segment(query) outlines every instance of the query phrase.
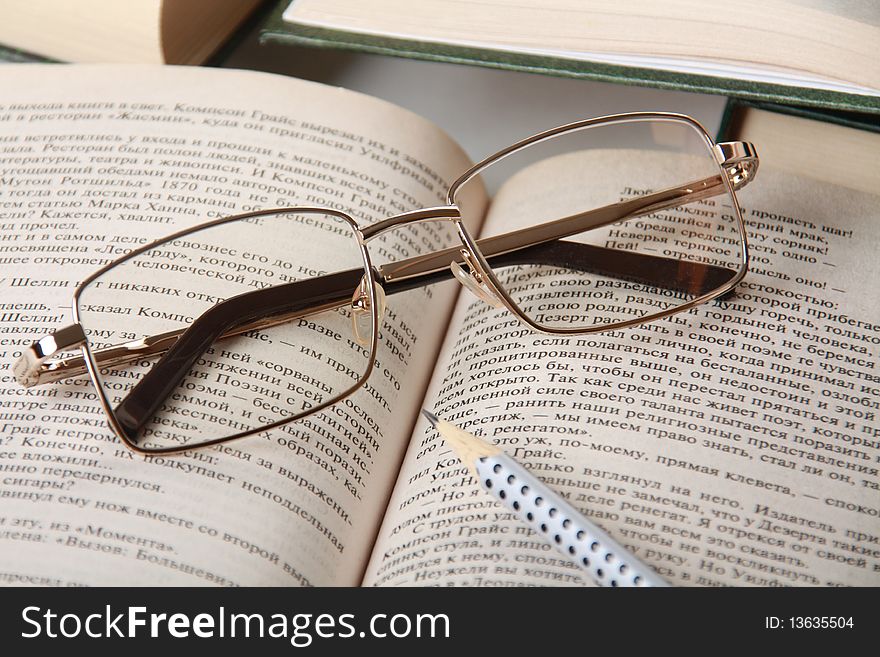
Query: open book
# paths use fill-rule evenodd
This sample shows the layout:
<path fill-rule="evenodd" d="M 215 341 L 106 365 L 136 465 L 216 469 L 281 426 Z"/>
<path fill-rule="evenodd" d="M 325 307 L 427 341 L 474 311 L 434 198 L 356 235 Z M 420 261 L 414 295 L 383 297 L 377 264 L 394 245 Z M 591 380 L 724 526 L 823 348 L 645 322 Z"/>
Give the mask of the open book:
<path fill-rule="evenodd" d="M 611 0 L 543 0 L 539 2 L 426 0 L 416 3 L 399 0 L 382 0 L 366 3 L 353 0 L 292 0 L 278 20 L 270 21 L 263 36 L 270 40 L 308 42 L 410 57 L 430 58 L 561 75 L 630 80 L 643 84 L 692 89 L 799 104 L 826 105 L 877 113 L 880 90 L 880 67 L 874 52 L 880 33 L 880 14 L 875 3 L 832 0 L 741 0 L 737 2 L 686 0 L 632 0 L 622 3 Z"/>
<path fill-rule="evenodd" d="M 434 125 L 389 103 L 344 90 L 261 73 L 189 68 L 14 66 L 0 68 L 0 344 L 4 368 L 0 392 L 0 584 L 502 585 L 583 584 L 581 573 L 482 493 L 418 413 L 422 407 L 496 441 L 674 584 L 880 584 L 880 450 L 878 350 L 880 307 L 869 290 L 880 274 L 877 196 L 768 169 L 742 194 L 755 263 L 735 297 L 642 327 L 571 340 L 514 330 L 513 317 L 465 294 L 451 281 L 390 296 L 372 385 L 332 412 L 243 441 L 178 456 L 135 457 L 114 438 L 85 379 L 21 389 L 7 368 L 32 341 L 70 321 L 70 297 L 77 282 L 130 247 L 208 219 L 257 207 L 316 204 L 344 209 L 364 223 L 443 202 L 441 185 L 425 185 L 422 171 L 449 183 L 470 165 L 462 150 Z M 516 189 L 479 199 L 474 232 L 527 222 Z M 396 192 L 360 205 L 349 185 L 364 180 Z M 538 165 L 532 185 L 553 172 Z M 516 354 L 531 366 L 524 378 Z"/>

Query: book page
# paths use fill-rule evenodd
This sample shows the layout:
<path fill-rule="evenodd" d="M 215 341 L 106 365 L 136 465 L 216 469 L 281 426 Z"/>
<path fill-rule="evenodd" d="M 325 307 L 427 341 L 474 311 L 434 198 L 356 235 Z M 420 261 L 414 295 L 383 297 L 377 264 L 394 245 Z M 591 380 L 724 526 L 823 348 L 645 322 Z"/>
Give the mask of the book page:
<path fill-rule="evenodd" d="M 444 201 L 446 184 L 469 165 L 464 153 L 428 121 L 381 101 L 337 88 L 260 73 L 211 69 L 96 66 L 16 66 L 0 67 L 0 291 L 0 584 L 211 585 L 356 584 L 359 580 L 432 367 L 457 287 L 453 282 L 389 296 L 374 376 L 345 403 L 309 418 L 308 426 L 295 425 L 211 449 L 164 457 L 134 456 L 113 436 L 87 377 L 24 389 L 12 379 L 11 364 L 34 340 L 71 322 L 71 296 L 79 281 L 134 247 L 213 218 L 262 208 L 314 205 L 348 212 L 362 224 Z M 253 359 L 219 380 L 218 404 L 234 401 L 235 386 L 264 385 L 267 399 L 283 399 L 289 377 L 260 368 Z M 418 241 L 393 233 L 370 244 L 375 263 L 409 256 L 444 239 L 437 227 L 420 231 Z M 331 271 L 333 255 L 316 242 L 305 249 Z M 302 375 L 292 383 L 320 394 L 322 383 Z M 255 261 L 228 264 L 248 276 Z M 189 312 L 182 292 L 179 313 Z"/>
<path fill-rule="evenodd" d="M 424 406 L 444 419 L 498 444 L 674 585 L 877 585 L 880 581 L 880 393 L 877 351 L 880 344 L 880 307 L 872 288 L 880 273 L 879 198 L 767 168 L 739 194 L 753 253 L 752 267 L 733 298 L 631 329 L 571 338 L 535 334 L 504 312 L 465 296 L 459 301 Z M 465 585 L 478 586 L 579 585 L 585 583 L 583 572 L 484 492 L 433 430 L 423 421 L 416 429 L 365 578 L 367 585 Z M 493 201 L 484 227 L 526 225 L 521 194 L 541 184 L 507 184 Z"/>

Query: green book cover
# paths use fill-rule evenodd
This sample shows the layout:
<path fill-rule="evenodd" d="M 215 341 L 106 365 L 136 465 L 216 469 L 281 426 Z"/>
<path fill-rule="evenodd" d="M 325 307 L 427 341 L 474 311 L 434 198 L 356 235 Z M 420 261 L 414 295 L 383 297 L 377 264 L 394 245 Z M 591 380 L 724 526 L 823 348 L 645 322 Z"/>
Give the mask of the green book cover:
<path fill-rule="evenodd" d="M 378 54 L 452 63 L 473 65 L 633 85 L 724 95 L 748 100 L 850 112 L 880 114 L 880 97 L 704 75 L 687 74 L 657 69 L 641 68 L 515 52 L 385 37 L 288 23 L 281 18 L 290 0 L 282 0 L 266 20 L 261 33 L 261 42 L 343 49 Z"/>

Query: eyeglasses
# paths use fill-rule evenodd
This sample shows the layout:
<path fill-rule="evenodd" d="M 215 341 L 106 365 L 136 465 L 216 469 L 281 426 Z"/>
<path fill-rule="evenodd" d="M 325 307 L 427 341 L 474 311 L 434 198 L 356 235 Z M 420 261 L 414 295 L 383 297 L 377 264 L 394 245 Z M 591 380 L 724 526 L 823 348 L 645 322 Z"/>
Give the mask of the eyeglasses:
<path fill-rule="evenodd" d="M 250 212 L 204 223 L 137 248 L 91 275 L 78 286 L 73 297 L 73 323 L 35 342 L 14 364 L 15 378 L 26 387 L 88 374 L 114 433 L 131 449 L 144 454 L 174 453 L 251 436 L 296 421 L 344 401 L 362 386 L 375 396 L 381 381 L 369 384 L 381 342 L 404 361 L 413 339 L 399 320 L 380 333 L 387 296 L 454 277 L 475 296 L 510 313 L 532 330 L 564 337 L 625 328 L 681 312 L 729 293 L 747 272 L 748 254 L 743 217 L 734 191 L 753 179 L 759 162 L 753 146 L 745 142 L 715 143 L 696 120 L 679 114 L 639 112 L 589 119 L 553 128 L 519 141 L 472 166 L 448 187 L 445 205 L 408 211 L 369 225 L 360 225 L 349 214 L 333 208 L 291 207 Z M 476 241 L 467 225 L 485 212 L 484 236 Z M 501 183 L 487 210 L 485 180 Z M 389 261 L 373 266 L 377 256 Z"/>

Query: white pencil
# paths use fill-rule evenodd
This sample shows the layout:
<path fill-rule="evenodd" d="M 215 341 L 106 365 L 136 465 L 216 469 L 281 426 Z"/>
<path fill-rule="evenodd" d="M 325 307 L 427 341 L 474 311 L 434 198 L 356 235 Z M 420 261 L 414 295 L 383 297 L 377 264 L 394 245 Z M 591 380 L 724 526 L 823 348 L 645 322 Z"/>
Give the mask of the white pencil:
<path fill-rule="evenodd" d="M 588 573 L 595 582 L 602 586 L 632 587 L 637 586 L 669 586 L 666 582 L 627 550 L 499 448 L 439 418 L 426 410 L 422 413 L 444 438 L 475 477 L 481 486 L 528 524 L 532 529 Z"/>

